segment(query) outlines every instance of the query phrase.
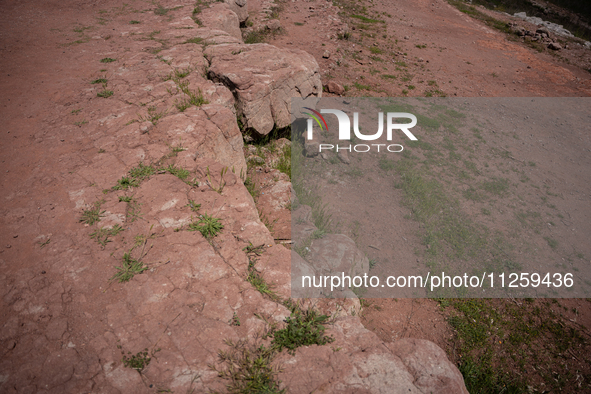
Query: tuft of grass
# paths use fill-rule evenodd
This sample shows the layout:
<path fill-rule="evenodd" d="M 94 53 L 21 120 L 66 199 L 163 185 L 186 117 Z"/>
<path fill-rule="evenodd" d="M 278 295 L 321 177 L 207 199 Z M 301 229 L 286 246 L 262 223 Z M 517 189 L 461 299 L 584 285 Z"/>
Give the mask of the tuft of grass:
<path fill-rule="evenodd" d="M 141 22 L 136 20 L 132 20 L 128 23 L 133 24 L 140 24 Z"/>
<path fill-rule="evenodd" d="M 256 393 L 279 394 L 285 393 L 285 389 L 280 389 L 280 382 L 276 381 L 276 376 L 279 372 L 278 368 L 272 365 L 273 361 L 277 354 L 276 350 L 266 346 L 257 342 L 251 343 L 246 340 L 240 340 L 236 342 L 227 339 L 226 344 L 230 349 L 227 351 L 218 351 L 218 360 L 221 365 L 219 368 L 212 365 L 208 366 L 216 372 L 220 378 L 230 380 L 226 387 L 229 393 L 241 394 Z"/>
<path fill-rule="evenodd" d="M 197 222 L 192 222 L 188 227 L 189 231 L 199 231 L 205 238 L 209 240 L 218 235 L 224 227 L 221 223 L 219 218 L 215 218 L 204 213 Z"/>
<path fill-rule="evenodd" d="M 544 238 L 547 242 L 551 249 L 555 250 L 558 246 L 558 241 L 549 237 L 544 237 Z"/>
<path fill-rule="evenodd" d="M 107 57 L 100 60 L 101 63 L 109 63 L 114 62 L 117 60 L 112 58 Z"/>
<path fill-rule="evenodd" d="M 101 211 L 101 206 L 103 202 L 102 200 L 94 203 L 93 207 L 89 209 L 83 211 L 82 215 L 78 221 L 86 224 L 92 225 L 100 221 L 101 215 L 102 217 L 105 211 Z"/>
<path fill-rule="evenodd" d="M 382 54 L 383 52 L 383 51 L 380 47 L 376 46 L 372 46 L 371 48 L 370 46 L 370 52 L 373 54 Z"/>
<path fill-rule="evenodd" d="M 151 106 L 147 109 L 148 113 L 146 117 L 140 116 L 138 120 L 141 122 L 148 121 L 149 121 L 154 125 L 156 125 L 159 120 L 166 115 L 168 111 L 166 110 L 161 111 L 157 111 L 157 109 L 155 106 Z"/>
<path fill-rule="evenodd" d="M 113 227 L 109 229 L 104 227 L 99 228 L 90 234 L 91 239 L 94 239 L 104 248 L 108 242 L 111 242 L 109 237 L 117 235 L 124 230 L 119 224 L 113 226 Z"/>
<path fill-rule="evenodd" d="M 150 165 L 146 165 L 140 162 L 137 167 L 132 168 L 128 173 L 128 176 L 121 178 L 113 188 L 112 186 L 112 190 L 125 190 L 131 187 L 139 187 L 142 181 L 155 173 L 156 169 Z"/>
<path fill-rule="evenodd" d="M 281 172 L 287 174 L 290 178 L 291 181 L 291 145 L 285 145 L 282 150 L 282 154 L 279 159 L 275 167 L 277 169 Z"/>
<path fill-rule="evenodd" d="M 122 262 L 121 266 L 114 267 L 118 270 L 110 279 L 110 281 L 116 280 L 120 283 L 128 282 L 130 280 L 137 274 L 140 274 L 149 269 L 148 267 L 143 265 L 142 259 L 136 259 L 132 258 L 130 252 L 125 252 L 122 258 Z"/>
<path fill-rule="evenodd" d="M 151 359 L 148 352 L 147 348 L 141 351 L 134 355 L 130 352 L 128 352 L 128 355 L 123 355 L 122 362 L 125 367 L 137 370 L 140 374 L 150 363 Z"/>
<path fill-rule="evenodd" d="M 290 316 L 285 319 L 286 326 L 274 332 L 273 337 L 272 345 L 280 351 L 285 348 L 293 354 L 295 349 L 301 346 L 319 345 L 320 346 L 333 342 L 335 338 L 324 335 L 326 323 L 330 316 L 321 314 L 313 308 L 303 310 L 298 307 L 294 307 Z"/>
<path fill-rule="evenodd" d="M 111 90 L 109 90 L 105 89 L 97 93 L 97 97 L 106 98 L 110 97 L 115 93 Z"/>
<path fill-rule="evenodd" d="M 184 181 L 187 179 L 190 174 L 191 173 L 187 170 L 182 168 L 176 167 L 173 165 L 168 165 L 170 166 L 166 168 L 166 171 L 172 175 L 173 175 Z"/>
<path fill-rule="evenodd" d="M 96 79 L 92 81 L 91 80 L 91 84 L 105 84 L 107 83 L 107 79 L 105 78 L 99 78 L 97 79 Z"/>
<path fill-rule="evenodd" d="M 368 18 L 362 15 L 358 15 L 354 14 L 355 15 L 351 15 L 351 17 L 358 19 L 365 23 L 385 23 L 385 21 L 381 20 L 374 19 Z"/>
<path fill-rule="evenodd" d="M 509 180 L 505 178 L 493 178 L 492 180 L 483 182 L 482 189 L 494 195 L 501 196 L 505 194 L 509 187 Z"/>
<path fill-rule="evenodd" d="M 263 295 L 268 297 L 274 301 L 280 301 L 280 297 L 273 289 L 264 279 L 261 273 L 255 269 L 256 259 L 249 256 L 249 260 L 248 273 L 246 279 L 253 287 Z"/>
<path fill-rule="evenodd" d="M 195 38 L 188 39 L 181 44 L 185 44 L 192 43 L 197 44 L 201 44 L 203 40 L 203 38 L 197 37 L 193 37 Z"/>

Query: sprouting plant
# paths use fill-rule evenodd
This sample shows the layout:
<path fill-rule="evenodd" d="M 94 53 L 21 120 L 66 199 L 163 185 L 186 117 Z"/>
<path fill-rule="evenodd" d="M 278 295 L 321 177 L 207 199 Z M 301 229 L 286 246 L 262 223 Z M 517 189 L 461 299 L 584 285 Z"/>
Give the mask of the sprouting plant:
<path fill-rule="evenodd" d="M 94 203 L 93 208 L 89 209 L 83 211 L 82 215 L 79 221 L 89 225 L 93 225 L 95 223 L 100 221 L 100 217 L 104 214 L 105 210 L 101 211 L 101 206 L 104 201 L 101 200 Z"/>
<path fill-rule="evenodd" d="M 209 170 L 209 167 L 207 167 L 207 177 L 209 185 L 212 189 L 213 190 L 220 194 L 221 194 L 226 184 L 225 180 L 224 179 L 224 175 L 227 173 L 228 167 L 224 167 L 221 171 L 220 176 L 220 181 L 217 187 L 214 187 L 211 178 Z"/>
<path fill-rule="evenodd" d="M 137 259 L 132 258 L 130 252 L 125 252 L 122 258 L 122 262 L 121 266 L 114 267 L 118 270 L 117 271 L 110 280 L 116 280 L 120 283 L 128 282 L 130 280 L 137 274 L 140 274 L 145 271 L 149 269 L 147 266 L 144 266 L 142 261 Z"/>
<path fill-rule="evenodd" d="M 218 235 L 224 227 L 218 218 L 215 218 L 206 214 L 204 214 L 200 217 L 199 221 L 192 223 L 188 225 L 189 231 L 199 231 L 205 238 L 210 239 Z"/>
<path fill-rule="evenodd" d="M 108 228 L 102 227 L 96 230 L 92 233 L 90 235 L 91 238 L 94 239 L 104 248 L 108 242 L 112 242 L 109 239 L 110 236 L 115 236 L 124 230 L 120 225 L 116 224 L 112 228 Z"/>

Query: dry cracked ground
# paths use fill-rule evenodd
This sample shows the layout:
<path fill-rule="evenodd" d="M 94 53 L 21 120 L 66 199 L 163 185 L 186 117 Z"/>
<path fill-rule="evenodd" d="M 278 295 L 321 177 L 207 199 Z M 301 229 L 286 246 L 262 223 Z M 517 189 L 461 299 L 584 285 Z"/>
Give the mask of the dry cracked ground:
<path fill-rule="evenodd" d="M 0 5 L 1 97 L 2 222 L 0 233 L 1 330 L 0 392 L 30 393 L 259 392 L 355 392 L 466 393 L 455 334 L 440 306 L 429 300 L 367 303 L 358 299 L 290 301 L 290 270 L 315 271 L 304 259 L 291 266 L 289 219 L 292 201 L 285 163 L 286 141 L 244 146 L 243 128 L 262 136 L 289 125 L 289 100 L 291 96 L 319 97 L 329 81 L 343 95 L 572 96 L 590 95 L 589 51 L 570 42 L 573 52 L 539 52 L 494 30 L 444 2 L 375 2 L 352 4 L 344 2 L 296 1 L 277 3 L 236 0 L 224 2 L 182 1 L 45 1 L 5 1 Z M 591 315 L 587 300 L 568 300 L 559 331 L 578 334 L 583 340 L 565 343 L 553 378 L 565 393 L 589 389 L 587 345 Z M 583 210 L 567 224 L 585 236 L 588 211 Z M 581 148 L 577 160 L 587 160 L 588 136 L 568 142 Z M 547 382 L 544 375 L 529 383 L 532 389 L 542 393 Z M 576 195 L 588 202 L 588 188 L 581 188 Z M 243 44 L 264 39 L 276 46 Z M 304 205 L 302 223 L 312 227 Z M 355 9 L 365 5 L 372 15 Z M 388 15 L 388 23 L 372 22 Z"/>

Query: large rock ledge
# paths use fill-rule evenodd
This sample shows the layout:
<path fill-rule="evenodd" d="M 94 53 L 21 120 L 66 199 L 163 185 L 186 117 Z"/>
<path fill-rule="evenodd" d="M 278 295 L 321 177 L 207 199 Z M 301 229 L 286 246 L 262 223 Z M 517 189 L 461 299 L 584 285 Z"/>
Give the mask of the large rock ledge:
<path fill-rule="evenodd" d="M 239 118 L 245 127 L 253 130 L 259 135 L 267 135 L 274 127 L 283 128 L 291 124 L 290 113 L 291 97 L 322 97 L 322 88 L 318 64 L 312 56 L 304 51 L 279 48 L 266 44 L 243 44 L 242 41 L 227 40 L 222 44 L 217 37 L 216 45 L 209 45 L 203 53 L 209 62 L 208 76 L 211 80 L 221 83 L 230 89 L 234 95 Z M 224 31 L 233 38 L 238 38 L 236 30 L 240 33 L 237 23 L 238 18 L 228 5 L 220 3 L 203 12 L 200 19 L 206 27 L 220 31 Z"/>

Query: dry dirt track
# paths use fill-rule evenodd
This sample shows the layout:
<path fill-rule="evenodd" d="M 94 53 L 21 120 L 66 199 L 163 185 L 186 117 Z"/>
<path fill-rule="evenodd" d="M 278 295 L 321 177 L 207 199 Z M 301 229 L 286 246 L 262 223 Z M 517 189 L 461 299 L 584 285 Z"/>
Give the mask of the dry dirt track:
<path fill-rule="evenodd" d="M 92 315 L 103 307 L 96 300 L 103 296 L 101 285 L 111 276 L 110 272 L 87 278 L 87 287 L 72 287 L 62 273 L 77 265 L 80 260 L 92 258 L 95 245 L 86 234 L 80 235 L 82 225 L 77 222 L 80 211 L 66 192 L 72 170 L 95 157 L 97 149 L 82 128 L 86 119 L 96 118 L 94 102 L 82 103 L 92 80 L 101 76 L 99 59 L 113 54 L 109 36 L 127 28 L 127 20 L 117 20 L 117 9 L 123 7 L 119 1 L 27 1 L 5 0 L 0 6 L 0 104 L 2 119 L 0 130 L 1 189 L 0 272 L 2 323 L 0 338 L 2 342 L 0 371 L 11 367 L 5 355 L 17 349 L 22 360 L 42 348 L 69 354 L 70 344 L 77 343 L 77 373 L 92 377 L 99 371 L 85 370 L 86 366 L 95 363 L 97 355 L 84 347 L 95 328 L 105 324 L 103 316 Z M 402 21 L 388 28 L 388 35 L 410 38 L 404 50 L 409 52 L 409 58 L 420 57 L 430 62 L 424 70 L 417 66 L 414 78 L 424 81 L 416 91 L 427 89 L 427 80 L 436 80 L 443 92 L 460 96 L 553 96 L 586 96 L 590 95 L 589 72 L 554 62 L 550 55 L 539 55 L 516 44 L 504 42 L 500 34 L 478 24 L 441 2 L 419 2 L 416 8 L 405 2 L 376 4 L 393 15 L 402 15 Z M 366 68 L 348 59 L 350 67 L 342 73 L 329 67 L 335 59 L 322 60 L 322 54 L 326 48 L 335 53 L 339 41 L 311 37 L 312 31 L 298 33 L 293 22 L 307 16 L 299 11 L 291 16 L 289 7 L 302 5 L 299 1 L 286 5 L 287 36 L 277 36 L 276 45 L 300 46 L 313 53 L 324 71 L 343 84 L 365 72 Z M 38 365 L 33 369 L 23 368 L 19 392 L 41 390 L 28 385 L 57 360 L 48 358 L 45 365 Z M 399 95 L 403 86 L 384 87 L 383 95 Z M 138 8 L 154 7 L 151 2 L 136 2 L 131 5 Z M 43 314 L 25 310 L 34 304 L 45 309 Z M 372 84 L 382 83 L 366 72 L 366 81 Z M 31 318 L 13 319 L 15 312 L 29 314 Z M 442 339 L 440 326 L 431 339 Z M 55 380 L 72 378 L 69 370 Z M 415 44 L 428 43 L 427 49 L 417 49 Z M 166 20 L 153 21 L 155 30 Z M 28 291 L 13 292 L 24 284 Z M 359 97 L 371 91 L 354 91 Z M 109 9 L 106 16 L 99 11 Z M 84 236 L 86 243 L 77 243 Z M 101 18 L 109 19 L 106 26 Z"/>
<path fill-rule="evenodd" d="M 336 36 L 342 25 L 330 18 L 337 10 L 326 11 L 324 2 L 286 2 L 281 21 L 288 34 L 276 38 L 271 43 L 308 50 L 316 57 L 326 78 L 351 87 L 347 95 L 364 96 L 400 96 L 403 88 L 412 83 L 417 89 L 409 91 L 408 96 L 424 96 L 424 92 L 433 89 L 426 81 L 436 81 L 438 87 L 448 96 L 468 97 L 589 96 L 591 92 L 591 73 L 559 60 L 549 52 L 541 54 L 519 43 L 507 40 L 505 35 L 462 13 L 443 0 L 432 1 L 422 0 L 413 2 L 393 1 L 375 1 L 367 3 L 367 8 L 386 24 L 371 24 L 363 31 L 350 29 L 361 22 L 357 19 L 349 19 L 351 41 L 329 39 Z M 399 75 L 408 73 L 413 77 L 400 86 L 400 77 L 396 80 L 382 79 L 379 74 Z M 385 50 L 381 61 L 371 61 L 371 45 Z M 578 51 L 575 57 L 585 59 L 586 68 L 591 67 L 591 55 L 588 51 Z M 369 90 L 353 89 L 354 82 L 372 86 Z M 395 63 L 400 60 L 408 65 L 401 70 Z M 328 60 L 321 57 L 326 50 L 332 52 Z M 352 58 L 354 52 L 363 64 Z M 344 1 L 336 4 L 347 4 L 351 2 Z M 401 53 L 392 56 L 392 51 Z"/>

